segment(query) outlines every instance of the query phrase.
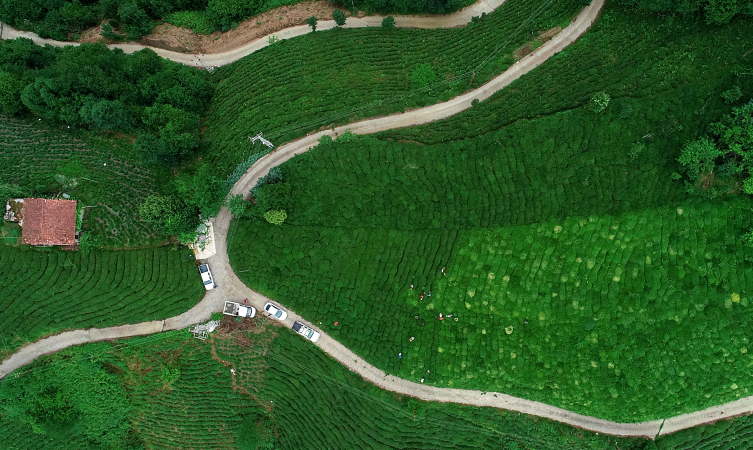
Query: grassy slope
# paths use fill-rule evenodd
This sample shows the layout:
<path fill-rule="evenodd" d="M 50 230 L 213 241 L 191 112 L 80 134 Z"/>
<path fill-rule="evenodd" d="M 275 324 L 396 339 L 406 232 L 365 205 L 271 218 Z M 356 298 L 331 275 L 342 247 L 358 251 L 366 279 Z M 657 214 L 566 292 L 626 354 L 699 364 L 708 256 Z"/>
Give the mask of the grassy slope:
<path fill-rule="evenodd" d="M 542 3 L 534 0 L 510 0 L 480 22 L 462 28 L 429 30 L 340 29 L 314 33 L 270 46 L 220 70 L 217 75 L 218 89 L 205 122 L 208 128 L 205 134 L 212 142 L 210 158 L 224 172 L 228 172 L 247 155 L 246 137 L 262 131 L 277 145 L 314 129 L 334 123 L 343 123 L 431 104 L 445 100 L 478 85 L 509 66 L 515 49 L 532 40 L 541 32 L 556 26 L 565 26 L 582 6 L 576 0 L 556 0 L 529 23 L 515 31 Z M 433 66 L 437 88 L 411 97 L 417 87 L 409 78 L 417 67 L 427 62 Z M 491 54 L 499 44 L 502 49 L 474 77 L 473 84 L 469 85 L 470 71 Z"/>
<path fill-rule="evenodd" d="M 239 446 L 241 435 L 257 433 L 258 429 L 244 421 L 244 416 L 260 405 L 271 408 L 271 414 L 257 424 L 274 428 L 276 448 L 323 448 L 498 449 L 601 449 L 608 448 L 637 449 L 642 442 L 597 435 L 544 420 L 502 411 L 414 401 L 374 388 L 289 330 L 274 329 L 201 342 L 191 339 L 182 332 L 123 341 L 115 346 L 108 344 L 89 345 L 44 358 L 22 372 L 33 370 L 51 370 L 67 361 L 70 351 L 96 356 L 96 360 L 121 378 L 132 407 L 132 436 L 138 436 L 146 448 L 183 448 L 200 446 L 219 449 L 256 448 Z M 0 417 L 0 427 L 5 429 L 0 441 L 7 449 L 54 448 L 61 443 L 50 436 L 42 442 L 25 425 L 13 424 Z M 164 367 L 177 368 L 180 374 L 176 381 L 166 386 L 162 377 Z M 66 436 L 69 448 L 87 448 L 74 436 Z M 235 390 L 228 366 L 236 368 Z"/>
<path fill-rule="evenodd" d="M 750 394 L 747 342 L 748 307 L 732 293 L 746 299 L 751 267 L 737 238 L 749 225 L 748 200 L 713 205 L 684 198 L 682 181 L 670 181 L 680 147 L 728 109 L 720 100 L 720 92 L 739 82 L 750 97 L 751 83 L 734 75 L 750 66 L 752 43 L 742 20 L 712 31 L 700 23 L 661 21 L 607 8 L 601 21 L 573 47 L 488 101 L 455 118 L 414 129 L 385 133 L 381 137 L 430 143 L 470 136 L 454 143 L 425 146 L 364 140 L 300 157 L 284 167 L 296 201 L 282 228 L 244 221 L 231 244 L 231 257 L 237 269 L 248 269 L 247 283 L 299 311 L 378 366 L 411 379 L 420 377 L 421 370 L 432 368 L 432 383 L 503 391 L 614 419 L 634 421 L 671 415 Z M 602 88 L 616 97 L 601 117 L 576 107 Z M 409 290 L 410 283 L 433 293 L 431 304 Z M 437 313 L 461 312 L 461 322 L 436 321 Z M 634 159 L 628 155 L 635 143 L 647 145 Z M 438 272 L 445 265 L 449 271 L 446 279 Z"/>
<path fill-rule="evenodd" d="M 106 247 L 140 247 L 163 244 L 168 240 L 166 236 L 156 232 L 138 218 L 138 205 L 147 195 L 161 191 L 156 179 L 163 175 L 144 165 L 132 151 L 130 143 L 122 139 L 111 139 L 82 132 L 64 132 L 24 120 L 0 117 L 0 176 L 4 183 L 17 184 L 29 195 L 49 196 L 58 194 L 62 190 L 53 177 L 66 171 L 66 167 L 73 171 L 80 184 L 76 188 L 65 191 L 86 206 L 90 206 L 85 215 L 84 230 L 90 230 Z"/>
<path fill-rule="evenodd" d="M 188 310 L 202 298 L 204 290 L 196 271 L 194 262 L 186 251 L 176 251 L 167 247 L 152 249 L 115 252 L 91 252 L 86 254 L 48 249 L 26 249 L 0 245 L 0 325 L 4 331 L 2 345 L 3 355 L 26 342 L 43 335 L 69 328 L 102 327 L 167 318 Z"/>

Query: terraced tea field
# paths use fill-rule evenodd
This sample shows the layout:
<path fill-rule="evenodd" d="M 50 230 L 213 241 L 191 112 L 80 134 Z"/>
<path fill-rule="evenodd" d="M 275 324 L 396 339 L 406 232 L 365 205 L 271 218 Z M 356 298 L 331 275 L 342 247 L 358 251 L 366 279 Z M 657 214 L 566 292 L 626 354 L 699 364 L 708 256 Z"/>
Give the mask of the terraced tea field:
<path fill-rule="evenodd" d="M 167 247 L 128 251 L 91 252 L 87 253 L 44 249 L 25 249 L 0 245 L 0 326 L 3 330 L 2 343 L 3 356 L 28 341 L 50 333 L 70 328 L 104 327 L 172 317 L 193 307 L 203 296 L 205 291 L 198 275 L 194 261 L 187 250 L 176 251 Z"/>
<path fill-rule="evenodd" d="M 673 20 L 638 14 L 621 8 L 608 1 L 599 20 L 576 42 L 486 101 L 448 119 L 429 124 L 380 133 L 383 138 L 429 144 L 472 138 L 503 128 L 522 119 L 533 119 L 584 106 L 595 92 L 605 91 L 613 99 L 604 114 L 629 123 L 637 117 L 652 122 L 651 126 L 632 130 L 641 137 L 646 136 L 648 146 L 663 145 L 670 148 L 678 135 L 691 139 L 705 132 L 706 125 L 729 113 L 729 106 L 724 103 L 720 93 L 736 85 L 742 88 L 745 100 L 753 97 L 753 81 L 749 75 L 753 66 L 753 36 L 746 31 L 750 26 L 750 19 L 739 18 L 724 26 L 709 26 L 701 19 L 686 18 Z M 621 127 L 614 122 L 599 132 L 609 134 Z"/>
<path fill-rule="evenodd" d="M 560 424 L 499 410 L 422 402 L 396 396 L 373 387 L 288 330 L 270 326 L 227 334 L 239 324 L 227 319 L 219 332 L 206 342 L 190 339 L 184 331 L 110 343 L 95 344 L 68 350 L 36 362 L 18 378 L 8 377 L 0 383 L 0 406 L 6 395 L 18 395 L 13 389 L 33 389 L 33 378 L 51 371 L 75 373 L 77 357 L 91 357 L 95 367 L 105 368 L 117 377 L 113 382 L 127 399 L 130 422 L 127 443 L 149 449 L 171 449 L 197 447 L 222 449 L 299 448 L 304 441 L 307 448 L 327 448 L 462 449 L 602 449 L 606 448 L 639 449 L 645 441 L 637 439 L 620 439 L 574 429 Z M 71 449 L 88 448 L 75 433 L 64 436 L 34 434 L 28 425 L 7 422 L 7 411 L 0 408 L 0 424 L 6 432 L 0 437 L 0 444 L 10 449 L 53 448 L 65 441 Z M 82 430 L 75 424 L 72 430 Z"/>
<path fill-rule="evenodd" d="M 218 87 L 206 120 L 208 127 L 206 134 L 212 145 L 209 157 L 226 174 L 250 151 L 241 144 L 261 130 L 277 144 L 301 136 L 314 129 L 427 105 L 446 100 L 467 90 L 477 87 L 512 64 L 516 50 L 536 41 L 539 34 L 557 27 L 565 27 L 583 6 L 578 0 L 554 0 L 543 3 L 535 0 L 508 0 L 498 9 L 478 22 L 461 28 L 428 30 L 343 29 L 314 33 L 270 46 L 217 71 Z"/>
<path fill-rule="evenodd" d="M 147 195 L 161 191 L 157 179 L 163 175 L 144 166 L 133 153 L 129 141 L 121 139 L 108 139 L 78 132 L 68 132 L 23 120 L 0 117 L 0 177 L 4 183 L 18 185 L 25 196 L 52 196 L 64 191 L 87 206 L 85 218 L 84 229 L 89 230 L 107 247 L 126 248 L 141 247 L 166 243 L 167 237 L 153 230 L 138 218 L 138 205 Z M 77 187 L 64 188 L 54 176 L 63 174 L 78 181 Z"/>
<path fill-rule="evenodd" d="M 750 394 L 748 347 L 751 319 L 749 284 L 753 271 L 739 236 L 751 222 L 749 201 L 716 204 L 687 202 L 678 207 L 660 207 L 614 216 L 575 217 L 527 225 L 496 228 L 399 230 L 380 228 L 335 228 L 262 224 L 258 221 L 241 221 L 230 252 L 234 268 L 245 282 L 314 321 L 323 321 L 323 328 L 373 364 L 400 377 L 441 386 L 495 390 L 618 421 L 640 421 L 699 409 Z M 624 405 L 615 411 L 614 401 Z"/>

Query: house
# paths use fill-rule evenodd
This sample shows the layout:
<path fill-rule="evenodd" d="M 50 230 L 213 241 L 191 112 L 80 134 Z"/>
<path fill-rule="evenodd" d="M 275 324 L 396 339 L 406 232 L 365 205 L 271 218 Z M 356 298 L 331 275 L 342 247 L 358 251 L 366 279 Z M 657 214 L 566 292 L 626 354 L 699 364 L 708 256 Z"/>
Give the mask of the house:
<path fill-rule="evenodd" d="M 27 198 L 23 200 L 22 221 L 22 239 L 25 244 L 40 246 L 65 246 L 76 245 L 76 208 L 77 202 L 73 200 L 57 200 L 33 198 Z"/>

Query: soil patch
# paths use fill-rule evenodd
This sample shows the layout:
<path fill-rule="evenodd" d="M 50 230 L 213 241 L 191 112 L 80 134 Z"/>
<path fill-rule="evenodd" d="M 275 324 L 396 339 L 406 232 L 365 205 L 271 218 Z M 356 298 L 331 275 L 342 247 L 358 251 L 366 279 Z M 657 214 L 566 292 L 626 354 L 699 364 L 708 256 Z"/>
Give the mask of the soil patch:
<path fill-rule="evenodd" d="M 331 20 L 333 11 L 337 9 L 330 1 L 318 0 L 320 1 L 306 1 L 293 5 L 279 7 L 243 21 L 236 28 L 226 32 L 215 32 L 208 35 L 197 34 L 192 30 L 165 23 L 156 26 L 150 35 L 142 37 L 139 42 L 143 45 L 185 53 L 219 53 L 229 51 L 262 37 L 292 26 L 303 25 L 308 17 L 315 16 L 321 20 Z M 101 42 L 110 44 L 115 42 L 102 38 L 100 26 L 81 32 L 78 42 L 85 43 Z M 351 15 L 348 11 L 344 11 L 347 17 Z M 359 12 L 358 16 L 362 17 L 364 12 Z"/>
<path fill-rule="evenodd" d="M 539 47 L 559 33 L 563 29 L 558 26 L 539 33 L 538 37 L 531 41 L 530 41 L 524 46 L 515 51 L 514 56 L 516 61 L 521 59 L 532 52 L 534 50 Z"/>

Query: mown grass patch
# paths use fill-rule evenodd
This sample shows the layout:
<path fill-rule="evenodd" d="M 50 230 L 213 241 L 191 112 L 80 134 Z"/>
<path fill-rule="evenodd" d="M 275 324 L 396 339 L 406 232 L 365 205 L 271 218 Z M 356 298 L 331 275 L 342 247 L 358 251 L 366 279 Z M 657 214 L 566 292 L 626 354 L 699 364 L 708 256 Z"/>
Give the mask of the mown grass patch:
<path fill-rule="evenodd" d="M 16 248 L 0 244 L 0 325 L 3 330 L 1 342 L 4 356 L 28 341 L 32 341 L 40 336 L 71 328 L 103 327 L 168 318 L 188 310 L 202 298 L 204 290 L 189 251 L 166 247 L 127 251 L 94 251 L 87 253 L 44 249 Z"/>
<path fill-rule="evenodd" d="M 0 120 L 0 176 L 4 183 L 18 185 L 22 191 L 13 195 L 46 197 L 66 193 L 86 206 L 84 230 L 89 230 L 97 239 L 98 244 L 112 248 L 130 248 L 164 244 L 168 237 L 153 230 L 138 217 L 138 205 L 146 196 L 162 191 L 157 179 L 168 175 L 142 163 L 133 152 L 129 141 L 125 139 L 99 137 L 85 132 L 55 129 L 29 121 L 3 117 Z M 63 175 L 76 180 L 78 184 L 72 188 L 66 188 L 56 179 L 56 175 Z"/>
<path fill-rule="evenodd" d="M 531 37 L 555 26 L 565 26 L 583 6 L 577 0 L 556 0 L 540 11 L 541 2 L 530 0 L 511 0 L 478 22 L 461 28 L 428 30 L 341 29 L 314 33 L 270 46 L 218 71 L 217 91 L 206 119 L 208 128 L 205 134 L 212 146 L 209 157 L 225 174 L 246 156 L 242 142 L 261 131 L 277 145 L 318 128 L 433 104 L 478 86 L 514 63 L 513 51 Z M 478 69 L 471 84 L 472 69 Z"/>

